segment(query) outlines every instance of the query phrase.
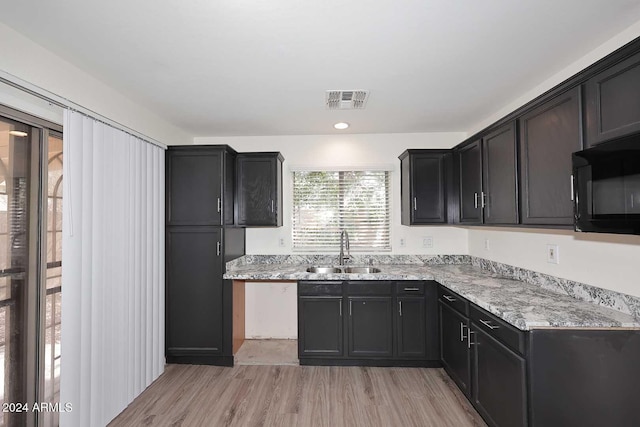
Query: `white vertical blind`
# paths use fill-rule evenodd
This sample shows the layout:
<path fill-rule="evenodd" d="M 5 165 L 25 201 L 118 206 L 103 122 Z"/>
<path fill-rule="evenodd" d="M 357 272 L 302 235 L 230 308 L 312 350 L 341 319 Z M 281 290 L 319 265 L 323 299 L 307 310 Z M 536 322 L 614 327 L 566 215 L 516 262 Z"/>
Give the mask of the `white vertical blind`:
<path fill-rule="evenodd" d="M 388 171 L 373 170 L 372 171 L 293 171 L 293 213 L 292 228 L 294 249 L 322 251 L 339 247 L 340 230 L 345 229 L 349 233 L 351 249 L 356 250 L 382 251 L 391 249 L 390 236 L 390 180 Z"/>
<path fill-rule="evenodd" d="M 164 150 L 129 134 L 76 112 L 65 110 L 64 149 L 63 250 L 62 278 L 64 289 L 62 293 L 61 380 L 60 402 L 72 404 L 72 411 L 61 413 L 60 422 L 62 426 L 104 426 L 110 421 L 164 371 Z"/>

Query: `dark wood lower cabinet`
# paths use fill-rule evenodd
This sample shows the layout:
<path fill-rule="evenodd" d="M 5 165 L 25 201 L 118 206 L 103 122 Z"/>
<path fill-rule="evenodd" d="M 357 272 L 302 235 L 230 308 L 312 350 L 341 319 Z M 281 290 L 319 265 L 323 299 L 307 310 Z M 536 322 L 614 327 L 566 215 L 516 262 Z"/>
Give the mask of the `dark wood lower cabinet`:
<path fill-rule="evenodd" d="M 327 357 L 325 356 L 339 357 L 343 356 L 343 298 L 339 296 L 299 296 L 299 338 L 298 343 L 300 356 Z"/>
<path fill-rule="evenodd" d="M 370 297 L 348 297 L 349 313 L 348 319 L 349 331 L 348 337 L 349 345 L 348 355 L 352 357 L 368 357 L 391 358 L 393 354 L 393 324 L 392 297 Z"/>
<path fill-rule="evenodd" d="M 425 299 L 416 297 L 397 297 L 396 318 L 397 353 L 398 357 L 405 358 L 413 358 L 424 359 L 426 356 L 426 327 L 425 304 Z"/>
<path fill-rule="evenodd" d="M 526 363 L 525 358 L 514 352 L 472 323 L 471 327 L 473 352 L 472 362 L 473 384 L 471 393 L 473 404 L 490 426 L 527 426 L 527 404 Z"/>
<path fill-rule="evenodd" d="M 218 227 L 198 227 L 176 226 L 167 228 L 167 266 L 166 307 L 166 358 L 169 363 L 178 363 L 184 360 L 188 363 L 204 363 L 217 361 L 216 356 L 221 356 L 223 352 L 223 285 L 221 256 L 217 255 L 222 239 L 222 229 Z"/>
<path fill-rule="evenodd" d="M 298 336 L 300 365 L 360 365 L 383 366 L 440 366 L 437 315 L 436 282 L 399 282 L 371 281 L 321 282 L 301 281 L 298 285 Z"/>
<path fill-rule="evenodd" d="M 468 337 L 468 318 L 459 313 L 455 310 L 444 303 L 439 302 L 440 324 L 440 336 L 441 360 L 444 367 L 449 375 L 465 395 L 469 396 L 471 391 L 470 384 L 470 369 L 471 367 L 470 354 L 467 341 Z"/>
<path fill-rule="evenodd" d="M 562 330 L 547 329 L 529 331 L 529 374 L 531 401 L 531 425 L 537 427 L 556 427 L 608 426 L 625 427 L 640 426 L 640 412 L 638 408 L 640 385 L 640 330 Z"/>
<path fill-rule="evenodd" d="M 509 324 L 447 289 L 440 287 L 439 294 L 441 361 L 447 372 L 488 424 L 493 427 L 517 427 L 521 426 L 554 427 L 608 426 L 627 427 L 640 426 L 640 412 L 637 407 L 640 373 L 640 330 L 607 329 L 567 329 L 553 328 L 522 331 Z"/>

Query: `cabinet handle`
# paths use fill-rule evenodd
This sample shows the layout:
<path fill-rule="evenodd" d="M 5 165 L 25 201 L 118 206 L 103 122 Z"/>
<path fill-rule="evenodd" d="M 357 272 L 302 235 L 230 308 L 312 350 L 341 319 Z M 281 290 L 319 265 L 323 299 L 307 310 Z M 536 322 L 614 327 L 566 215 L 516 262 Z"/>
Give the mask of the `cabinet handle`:
<path fill-rule="evenodd" d="M 486 204 L 486 194 L 483 192 L 481 192 L 481 207 L 484 208 L 485 208 Z"/>
<path fill-rule="evenodd" d="M 220 213 L 221 211 L 221 199 L 219 196 L 217 199 L 217 212 Z"/>
<path fill-rule="evenodd" d="M 574 176 L 573 173 L 570 177 L 570 181 L 571 195 L 571 201 L 574 201 Z"/>
<path fill-rule="evenodd" d="M 342 301 L 339 301 L 339 314 L 341 318 L 342 316 Z"/>
<path fill-rule="evenodd" d="M 474 334 L 476 333 L 470 330 L 469 331 L 467 336 L 468 342 L 468 349 L 470 349 L 472 345 L 477 344 L 472 342 L 472 334 Z"/>
<path fill-rule="evenodd" d="M 352 316 L 352 300 L 350 300 L 349 303 L 349 316 Z"/>
<path fill-rule="evenodd" d="M 491 321 L 482 320 L 480 320 L 478 321 L 492 330 L 497 329 L 500 327 L 498 326 L 493 325 L 489 322 Z"/>
<path fill-rule="evenodd" d="M 272 198 L 271 203 L 271 211 L 273 214 L 274 210 L 274 201 Z"/>
<path fill-rule="evenodd" d="M 450 302 L 455 302 L 456 300 L 457 299 L 453 297 L 448 295 L 443 295 L 443 298 Z"/>
<path fill-rule="evenodd" d="M 216 252 L 217 252 L 217 256 L 220 256 L 221 252 L 221 242 L 218 241 L 217 243 L 217 247 Z"/>
<path fill-rule="evenodd" d="M 474 193 L 474 206 L 477 210 L 478 206 L 478 193 L 476 193 L 478 192 Z"/>
<path fill-rule="evenodd" d="M 461 321 L 460 326 L 460 341 L 463 342 L 467 338 L 464 334 L 464 330 L 468 327 L 463 323 Z"/>
<path fill-rule="evenodd" d="M 416 287 L 406 288 L 405 286 L 404 291 L 419 291 L 420 289 Z"/>
<path fill-rule="evenodd" d="M 399 303 L 399 315 L 402 316 L 402 301 L 397 302 Z"/>
<path fill-rule="evenodd" d="M 413 205 L 414 211 L 417 211 L 417 199 L 415 196 L 413 199 Z"/>

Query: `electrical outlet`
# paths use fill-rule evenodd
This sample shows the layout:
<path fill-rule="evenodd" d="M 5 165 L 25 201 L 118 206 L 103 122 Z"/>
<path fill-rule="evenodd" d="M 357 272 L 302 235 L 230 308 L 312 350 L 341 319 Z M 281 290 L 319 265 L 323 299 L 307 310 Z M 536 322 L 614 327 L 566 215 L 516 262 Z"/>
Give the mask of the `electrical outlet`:
<path fill-rule="evenodd" d="M 559 264 L 559 249 L 558 245 L 548 244 L 547 247 L 547 262 L 550 263 L 555 264 Z"/>
<path fill-rule="evenodd" d="M 426 236 L 424 237 L 423 238 L 423 247 L 426 248 L 433 248 L 433 237 L 431 236 Z"/>
<path fill-rule="evenodd" d="M 490 249 L 490 245 L 489 240 L 490 239 L 486 238 L 484 240 L 484 246 L 485 250 L 489 251 Z"/>
<path fill-rule="evenodd" d="M 281 237 L 278 242 L 279 243 L 279 247 L 285 247 L 285 239 Z"/>
<path fill-rule="evenodd" d="M 406 246 L 406 242 L 405 238 L 400 238 L 400 239 L 399 243 L 400 247 L 404 247 Z"/>

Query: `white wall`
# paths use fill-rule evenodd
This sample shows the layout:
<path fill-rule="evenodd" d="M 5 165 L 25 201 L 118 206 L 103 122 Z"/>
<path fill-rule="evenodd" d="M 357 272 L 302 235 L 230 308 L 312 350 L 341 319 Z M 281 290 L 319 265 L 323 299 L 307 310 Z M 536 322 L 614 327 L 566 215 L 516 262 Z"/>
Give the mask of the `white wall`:
<path fill-rule="evenodd" d="M 245 287 L 246 298 L 245 303 L 245 334 L 248 339 L 263 339 L 267 338 L 284 339 L 297 339 L 297 284 L 293 282 L 275 282 L 271 283 L 259 282 L 246 282 Z"/>
<path fill-rule="evenodd" d="M 596 286 L 640 297 L 640 236 L 587 233 L 578 233 L 567 230 L 509 229 L 476 227 L 469 229 L 469 253 L 473 255 Z M 547 244 L 554 244 L 559 246 L 559 265 L 547 263 Z M 489 239 L 489 250 L 485 249 L 485 239 Z"/>
<path fill-rule="evenodd" d="M 392 254 L 467 254 L 467 231 L 460 228 L 436 226 L 424 227 L 409 227 L 400 225 L 400 163 L 397 157 L 407 148 L 451 148 L 463 140 L 467 136 L 463 133 L 425 133 L 423 134 L 358 134 L 246 137 L 203 137 L 194 139 L 194 144 L 227 144 L 239 151 L 280 151 L 285 159 L 283 166 L 283 202 L 284 226 L 279 228 L 247 229 L 247 254 L 292 254 L 291 241 L 292 188 L 291 166 L 299 166 L 336 167 L 390 165 L 393 171 L 391 176 L 392 236 Z M 422 236 L 433 236 L 433 248 L 427 249 L 422 247 Z M 278 243 L 280 238 L 284 238 L 285 244 L 282 248 Z M 405 239 L 406 247 L 400 247 L 400 239 Z"/>
<path fill-rule="evenodd" d="M 103 82 L 47 50 L 0 22 L 0 70 L 69 100 L 154 139 L 169 145 L 191 144 L 192 136 L 118 92 Z M 61 123 L 61 114 L 43 112 L 39 101 L 30 105 L 26 97 L 19 97 L 4 85 L 0 85 L 0 101 L 10 106 L 47 119 Z"/>

